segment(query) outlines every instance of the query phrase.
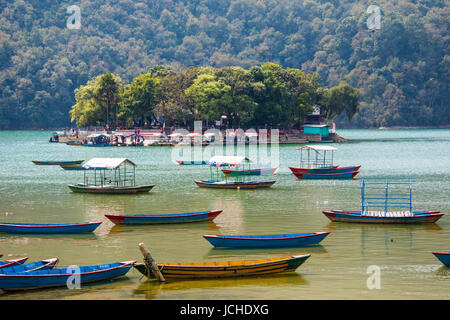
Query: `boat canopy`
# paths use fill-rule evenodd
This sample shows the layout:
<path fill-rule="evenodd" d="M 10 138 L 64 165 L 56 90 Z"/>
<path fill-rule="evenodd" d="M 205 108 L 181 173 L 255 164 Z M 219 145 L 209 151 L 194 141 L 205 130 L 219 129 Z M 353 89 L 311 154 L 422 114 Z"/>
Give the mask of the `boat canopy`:
<path fill-rule="evenodd" d="M 306 150 L 323 151 L 333 151 L 338 149 L 336 148 L 331 146 L 325 145 L 307 145 L 299 147 L 298 146 L 297 150 Z"/>
<path fill-rule="evenodd" d="M 210 165 L 216 167 L 231 166 L 235 166 L 240 164 L 243 162 L 250 162 L 250 161 L 247 157 L 243 156 L 213 156 L 209 161 Z"/>
<path fill-rule="evenodd" d="M 94 158 L 84 163 L 83 167 L 87 169 L 93 168 L 91 169 L 115 169 L 119 167 L 123 166 L 127 164 L 131 164 L 132 166 L 136 167 L 137 165 L 128 159 L 124 158 Z"/>

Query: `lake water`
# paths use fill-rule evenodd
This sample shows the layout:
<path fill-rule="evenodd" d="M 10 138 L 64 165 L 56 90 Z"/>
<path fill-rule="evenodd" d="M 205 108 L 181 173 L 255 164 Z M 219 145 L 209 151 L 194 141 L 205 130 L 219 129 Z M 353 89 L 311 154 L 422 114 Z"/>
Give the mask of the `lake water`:
<path fill-rule="evenodd" d="M 450 269 L 443 266 L 430 252 L 450 250 L 450 129 L 429 130 L 338 130 L 339 134 L 350 141 L 342 144 L 334 144 L 338 149 L 334 156 L 335 163 L 341 165 L 362 165 L 358 178 L 391 177 L 412 177 L 416 179 L 413 196 L 414 210 L 438 210 L 447 214 L 434 224 L 406 225 L 374 225 L 330 222 L 321 212 L 328 209 L 360 209 L 360 184 L 358 179 L 337 181 L 330 180 L 302 181 L 293 176 L 287 166 L 298 166 L 299 154 L 295 145 L 281 145 L 270 154 L 280 160 L 275 185 L 267 190 L 221 190 L 198 188 L 194 180 L 209 177 L 209 168 L 201 166 L 178 166 L 171 159 L 187 155 L 191 148 L 184 148 L 184 155 L 178 154 L 179 149 L 168 147 L 123 147 L 91 148 L 48 143 L 51 131 L 0 131 L 0 222 L 60 223 L 102 221 L 102 225 L 92 234 L 63 236 L 0 235 L 0 252 L 8 259 L 28 256 L 30 261 L 59 257 L 61 266 L 97 264 L 131 260 L 143 261 L 137 244 L 143 241 L 157 262 L 184 262 L 265 258 L 310 253 L 311 257 L 294 273 L 252 278 L 216 280 L 178 281 L 161 284 L 153 280 L 148 281 L 133 269 L 124 277 L 111 281 L 85 285 L 80 289 L 58 288 L 0 295 L 0 299 L 280 299 L 288 300 L 319 299 L 450 299 Z M 97 195 L 72 193 L 66 185 L 81 182 L 84 176 L 80 172 L 63 170 L 56 166 L 36 166 L 30 160 L 66 160 L 89 159 L 95 157 L 127 157 L 137 164 L 137 184 L 156 184 L 151 193 L 139 195 Z M 214 249 L 201 235 L 208 234 L 265 234 L 315 232 L 332 232 L 317 247 L 270 249 Z M 103 214 L 151 214 L 201 211 L 211 209 L 224 209 L 213 222 L 173 225 L 115 226 Z M 380 289 L 368 289 L 371 265 L 380 269 Z"/>

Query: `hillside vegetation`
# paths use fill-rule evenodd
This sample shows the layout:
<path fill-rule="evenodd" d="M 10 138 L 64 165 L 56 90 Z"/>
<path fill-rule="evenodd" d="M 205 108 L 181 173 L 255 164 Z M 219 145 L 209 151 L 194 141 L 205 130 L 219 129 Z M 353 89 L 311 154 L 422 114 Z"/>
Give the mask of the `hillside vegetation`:
<path fill-rule="evenodd" d="M 366 1 L 284 0 L 171 0 L 145 1 L 119 0 L 84 0 L 73 2 L 54 0 L 15 0 L 0 2 L 0 128 L 60 127 L 71 125 L 69 111 L 76 102 L 74 91 L 100 75 L 110 72 L 128 83 L 155 65 L 169 65 L 177 72 L 192 66 L 218 68 L 236 66 L 248 69 L 269 62 L 288 68 L 300 69 L 307 74 L 318 74 L 322 86 L 330 88 L 337 86 L 343 81 L 360 90 L 360 109 L 349 124 L 345 115 L 339 117 L 341 124 L 362 127 L 403 125 L 450 125 L 449 94 L 449 2 L 444 0 L 381 0 L 374 3 Z M 381 28 L 372 32 L 367 28 L 367 9 L 373 3 L 381 8 Z M 78 5 L 81 11 L 81 29 L 68 29 L 66 23 L 71 14 L 66 11 L 70 5 Z"/>

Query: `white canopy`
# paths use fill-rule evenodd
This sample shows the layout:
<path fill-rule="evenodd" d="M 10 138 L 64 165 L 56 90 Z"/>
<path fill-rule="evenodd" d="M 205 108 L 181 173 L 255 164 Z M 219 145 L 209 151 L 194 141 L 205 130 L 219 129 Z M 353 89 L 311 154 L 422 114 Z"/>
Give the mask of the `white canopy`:
<path fill-rule="evenodd" d="M 128 159 L 124 158 L 93 158 L 85 163 L 83 166 L 84 168 L 88 169 L 92 168 L 97 169 L 95 168 L 101 169 L 99 168 L 106 169 L 115 169 L 128 163 L 134 166 L 136 166 L 137 165 Z"/>
<path fill-rule="evenodd" d="M 223 166 L 235 166 L 239 164 L 244 161 L 250 162 L 248 161 L 250 161 L 247 157 L 241 156 L 214 156 L 209 160 L 209 164 L 216 167 Z"/>
<path fill-rule="evenodd" d="M 201 137 L 202 135 L 202 134 L 194 132 L 195 133 L 191 133 L 187 134 L 187 137 Z"/>
<path fill-rule="evenodd" d="M 299 149 L 303 150 L 307 150 L 324 151 L 333 151 L 338 149 L 336 148 L 331 146 L 325 145 L 307 145 L 299 147 L 298 146 L 297 150 Z"/>
<path fill-rule="evenodd" d="M 96 134 L 91 134 L 86 137 L 91 138 L 102 136 L 108 136 L 106 137 L 110 136 L 108 134 L 100 133 L 94 133 Z"/>

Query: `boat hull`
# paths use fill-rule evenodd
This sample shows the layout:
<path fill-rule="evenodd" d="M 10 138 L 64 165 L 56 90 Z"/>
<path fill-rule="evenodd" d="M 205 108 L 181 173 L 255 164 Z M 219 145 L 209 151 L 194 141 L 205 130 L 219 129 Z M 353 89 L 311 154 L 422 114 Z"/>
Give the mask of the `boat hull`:
<path fill-rule="evenodd" d="M 360 211 L 350 211 L 332 210 L 330 211 L 323 211 L 323 214 L 328 217 L 331 221 L 336 222 L 343 222 L 366 223 L 392 223 L 396 224 L 417 223 L 433 223 L 440 219 L 444 215 L 437 211 L 423 212 L 417 212 L 412 215 L 406 216 L 374 216 L 362 215 Z"/>
<path fill-rule="evenodd" d="M 437 259 L 439 259 L 445 266 L 450 267 L 450 252 L 433 252 L 433 253 Z"/>
<path fill-rule="evenodd" d="M 319 174 L 334 173 L 353 172 L 358 171 L 361 166 L 353 166 L 343 167 L 333 166 L 335 167 L 327 168 L 301 168 L 289 167 L 289 168 L 295 175 L 296 173 L 301 174 L 305 173 L 312 174 Z"/>
<path fill-rule="evenodd" d="M 294 174 L 297 178 L 302 180 L 307 179 L 352 179 L 360 172 L 358 171 L 351 171 L 353 172 L 349 172 L 329 173 L 294 173 Z"/>
<path fill-rule="evenodd" d="M 103 222 L 92 222 L 88 223 L 62 224 L 26 224 L 0 223 L 0 233 L 10 233 L 33 234 L 60 234 L 79 233 L 83 233 L 92 232 Z"/>
<path fill-rule="evenodd" d="M 45 161 L 33 160 L 32 162 L 36 165 L 78 165 L 84 162 L 84 160 L 65 161 Z"/>
<path fill-rule="evenodd" d="M 107 194 L 132 194 L 149 192 L 155 185 L 134 186 L 122 187 L 112 187 L 88 186 L 79 184 L 77 185 L 68 185 L 72 192 L 79 193 L 84 193 Z"/>
<path fill-rule="evenodd" d="M 252 189 L 265 188 L 269 188 L 277 181 L 265 181 L 259 182 L 261 181 L 247 182 L 221 182 L 206 180 L 199 180 L 194 182 L 200 187 L 208 188 L 227 189 Z"/>
<path fill-rule="evenodd" d="M 309 245 L 317 244 L 325 238 L 330 232 L 321 232 L 319 233 L 303 233 L 295 234 L 273 235 L 238 236 L 210 235 L 204 235 L 203 237 L 211 243 L 215 247 L 251 248 L 278 247 L 299 247 Z"/>
<path fill-rule="evenodd" d="M 166 214 L 160 215 L 104 215 L 115 224 L 126 224 L 130 225 L 149 224 L 163 224 L 180 223 L 184 223 L 206 221 L 210 221 L 217 217 L 223 210 L 215 210 L 213 211 L 187 213 Z"/>
<path fill-rule="evenodd" d="M 0 274 L 0 289 L 7 291 L 35 289 L 51 287 L 66 286 L 73 279 L 75 270 L 71 270 L 68 268 L 57 268 L 59 269 L 46 270 L 42 270 L 24 273 L 10 273 Z M 80 271 L 80 285 L 88 283 L 110 279 L 125 275 L 136 261 L 127 261 L 129 262 L 124 262 L 91 266 L 79 267 Z"/>
<path fill-rule="evenodd" d="M 231 261 L 196 263 L 184 263 L 162 264 L 157 264 L 160 271 L 166 279 L 221 278 L 251 276 L 257 276 L 285 272 L 293 272 L 311 256 L 308 253 L 307 255 L 255 260 Z M 145 276 L 154 277 L 152 273 L 148 273 L 146 265 L 141 263 L 133 266 Z"/>

